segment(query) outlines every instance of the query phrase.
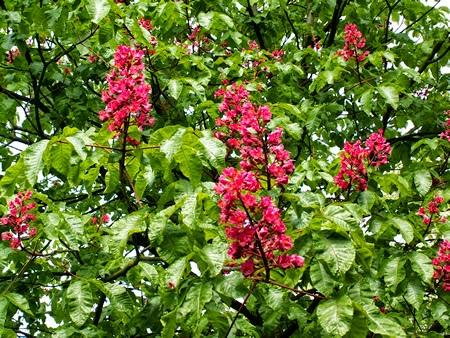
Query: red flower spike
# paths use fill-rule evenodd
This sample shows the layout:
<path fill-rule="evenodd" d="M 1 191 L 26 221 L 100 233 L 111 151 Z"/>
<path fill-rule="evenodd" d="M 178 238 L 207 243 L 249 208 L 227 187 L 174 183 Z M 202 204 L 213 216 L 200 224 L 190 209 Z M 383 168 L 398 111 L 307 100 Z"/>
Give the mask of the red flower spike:
<path fill-rule="evenodd" d="M 432 264 L 434 265 L 435 269 L 433 277 L 437 282 L 442 282 L 442 288 L 444 292 L 450 292 L 450 240 L 445 240 L 440 243 L 438 252 L 437 257 L 432 260 Z"/>
<path fill-rule="evenodd" d="M 433 222 L 437 222 L 444 223 L 447 221 L 447 217 L 439 215 L 441 211 L 440 208 L 441 206 L 444 202 L 444 198 L 441 196 L 437 195 L 436 197 L 427 204 L 427 208 L 426 208 L 422 206 L 418 209 L 417 215 L 421 217 L 422 217 L 422 221 L 425 225 L 429 225 Z"/>
<path fill-rule="evenodd" d="M 240 170 L 233 167 L 224 169 L 215 187 L 215 191 L 220 197 L 218 204 L 221 211 L 220 216 L 220 222 L 225 225 L 226 236 L 231 243 L 227 254 L 233 259 L 242 259 L 241 272 L 247 277 L 262 269 L 278 267 L 284 269 L 301 267 L 304 263 L 303 258 L 297 255 L 284 255 L 280 254 L 294 247 L 292 239 L 285 234 L 286 227 L 281 217 L 281 212 L 277 207 L 270 196 L 261 196 L 264 187 L 260 182 L 274 179 L 278 185 L 282 186 L 288 183 L 288 175 L 293 172 L 294 166 L 289 154 L 281 143 L 282 137 L 282 128 L 277 128 L 273 131 L 268 130 L 267 123 L 271 120 L 272 114 L 268 106 L 256 106 L 249 100 L 249 94 L 244 87 L 233 84 L 230 88 L 218 90 L 214 96 L 224 98 L 218 109 L 225 115 L 216 121 L 216 125 L 224 131 L 216 131 L 214 135 L 229 147 L 229 152 L 233 151 L 241 158 L 240 165 Z"/>
<path fill-rule="evenodd" d="M 10 246 L 13 250 L 19 248 L 22 244 L 22 239 L 33 237 L 37 234 L 37 228 L 30 228 L 30 223 L 36 219 L 35 215 L 31 213 L 36 207 L 36 203 L 30 201 L 32 194 L 31 190 L 24 193 L 19 192 L 8 204 L 9 211 L 7 215 L 1 218 L 1 224 L 10 228 L 10 230 L 1 233 L 1 239 L 10 242 Z"/>
<path fill-rule="evenodd" d="M 149 114 L 152 107 L 149 101 L 149 96 L 151 92 L 151 86 L 145 82 L 143 71 L 144 67 L 142 60 L 144 55 L 144 51 L 122 45 L 117 47 L 114 58 L 114 67 L 107 76 L 109 86 L 108 90 L 102 92 L 102 99 L 106 104 L 105 110 L 99 112 L 99 116 L 100 120 L 109 122 L 108 129 L 116 133 L 117 137 L 124 132 L 124 125 L 128 119 L 130 125 L 137 125 L 139 129 L 154 125 L 154 118 Z M 131 139 L 126 140 L 131 142 Z"/>
<path fill-rule="evenodd" d="M 366 40 L 362 33 L 359 30 L 356 24 L 350 23 L 352 24 L 346 24 L 344 28 L 344 48 L 336 53 L 344 58 L 344 60 L 347 61 L 353 58 L 355 58 L 358 62 L 362 62 L 369 55 L 369 51 L 361 50 L 365 48 Z"/>
<path fill-rule="evenodd" d="M 444 139 L 450 142 L 450 110 L 449 110 L 444 113 L 444 114 L 448 116 L 449 116 L 446 121 L 445 124 L 445 130 L 441 133 L 440 134 L 440 138 Z"/>
<path fill-rule="evenodd" d="M 344 150 L 341 154 L 341 166 L 339 172 L 334 178 L 335 183 L 342 189 L 345 190 L 354 185 L 358 191 L 363 191 L 367 189 L 367 165 L 377 167 L 388 163 L 388 157 L 391 152 L 391 148 L 389 144 L 383 136 L 383 130 L 380 129 L 377 133 L 372 133 L 365 142 L 365 147 L 362 146 L 361 140 L 357 140 L 355 143 L 345 142 L 344 145 Z"/>

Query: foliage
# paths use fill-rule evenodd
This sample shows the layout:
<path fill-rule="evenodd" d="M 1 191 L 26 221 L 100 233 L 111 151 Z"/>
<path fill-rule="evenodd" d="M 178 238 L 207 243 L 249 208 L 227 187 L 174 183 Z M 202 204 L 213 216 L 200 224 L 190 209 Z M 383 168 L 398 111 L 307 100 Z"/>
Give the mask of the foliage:
<path fill-rule="evenodd" d="M 415 0 L 335 1 L 252 0 L 216 1 L 0 0 L 0 149 L 1 167 L 0 192 L 1 240 L 0 247 L 0 336 L 73 337 L 147 336 L 164 337 L 221 337 L 225 336 L 290 337 L 440 336 L 450 333 L 450 293 L 443 286 L 446 262 L 444 240 L 450 238 L 450 182 L 449 98 L 449 9 Z M 295 167 L 284 172 L 281 185 L 264 183 L 262 194 L 269 200 L 291 243 L 284 247 L 297 263 L 278 262 L 279 268 L 258 263 L 259 270 L 238 271 L 242 261 L 228 257 L 228 241 L 215 187 L 224 168 L 241 168 L 239 154 L 224 143 L 232 133 L 218 137 L 216 123 L 223 113 L 216 90 L 234 85 L 245 87 L 255 107 L 269 107 L 272 117 L 263 128 L 275 133 L 275 143 L 288 151 Z M 360 156 L 361 187 L 336 179 L 352 145 Z M 135 59 L 118 58 L 116 50 L 133 54 Z M 345 170 L 341 177 L 348 179 L 353 170 Z M 129 99 L 141 100 L 137 109 Z M 378 159 L 373 149 L 384 150 Z M 257 257 L 255 249 L 245 257 Z"/>

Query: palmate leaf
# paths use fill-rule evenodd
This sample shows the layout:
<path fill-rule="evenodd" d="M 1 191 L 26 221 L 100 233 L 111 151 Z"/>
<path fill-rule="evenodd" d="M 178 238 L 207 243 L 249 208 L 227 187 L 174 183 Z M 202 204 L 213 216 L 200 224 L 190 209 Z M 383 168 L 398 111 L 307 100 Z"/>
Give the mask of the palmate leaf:
<path fill-rule="evenodd" d="M 120 255 L 122 253 L 126 245 L 128 239 L 132 234 L 144 231 L 146 227 L 145 222 L 145 214 L 141 211 L 127 215 L 126 217 L 120 219 L 113 223 L 113 224 L 109 230 L 112 236 L 114 248 L 115 247 Z"/>
<path fill-rule="evenodd" d="M 90 284 L 84 281 L 80 280 L 76 280 L 71 283 L 67 290 L 66 296 L 66 300 L 68 308 L 69 315 L 74 324 L 78 326 L 82 326 L 90 316 L 92 312 L 92 308 L 94 301 L 90 287 Z"/>
<path fill-rule="evenodd" d="M 424 289 L 419 281 L 415 280 L 410 280 L 406 288 L 405 298 L 411 306 L 412 305 L 416 310 L 420 310 L 419 309 L 424 300 L 424 296 L 425 292 Z"/>
<path fill-rule="evenodd" d="M 353 316 L 353 308 L 351 299 L 348 296 L 344 295 L 334 299 L 332 299 L 320 302 L 319 306 L 317 308 L 317 314 L 320 324 L 327 333 L 342 336 L 346 334 L 350 329 Z"/>

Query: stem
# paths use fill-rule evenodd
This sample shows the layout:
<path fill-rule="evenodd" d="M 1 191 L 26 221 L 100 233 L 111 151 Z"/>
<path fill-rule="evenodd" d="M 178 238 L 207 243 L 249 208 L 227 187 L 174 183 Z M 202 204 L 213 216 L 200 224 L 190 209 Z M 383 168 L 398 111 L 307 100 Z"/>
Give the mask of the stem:
<path fill-rule="evenodd" d="M 270 280 L 270 267 L 266 256 L 260 239 L 256 231 L 255 232 L 255 239 L 256 245 L 263 261 L 263 263 L 265 270 L 265 280 L 268 281 Z M 255 228 L 255 225 L 251 216 L 248 210 L 243 202 L 241 197 L 239 193 L 239 198 L 243 207 L 244 211 L 245 211 L 251 225 L 251 226 Z"/>
<path fill-rule="evenodd" d="M 128 195 L 126 187 L 126 183 L 128 180 L 125 163 L 126 159 L 126 144 L 127 144 L 126 140 L 128 135 L 128 131 L 130 120 L 130 114 L 126 120 L 123 127 L 122 144 L 121 151 L 122 155 L 119 162 L 120 183 L 122 192 L 128 206 L 130 210 L 136 211 L 136 207 L 131 201 Z"/>
<path fill-rule="evenodd" d="M 271 176 L 269 172 L 268 166 L 269 166 L 268 152 L 267 141 L 267 134 L 264 134 L 262 141 L 263 141 L 263 148 L 265 164 L 265 171 L 267 182 L 267 190 L 270 191 L 271 189 Z"/>
<path fill-rule="evenodd" d="M 254 291 L 258 281 L 254 280 L 252 285 L 246 296 L 238 310 L 234 318 L 225 335 L 225 338 L 227 338 L 229 335 L 231 331 L 231 330 L 235 323 L 238 317 L 245 305 L 251 295 Z"/>
<path fill-rule="evenodd" d="M 356 46 L 354 48 L 356 64 L 357 67 L 356 68 L 358 77 L 358 81 L 360 85 L 362 81 L 361 76 L 360 69 L 359 65 L 358 54 Z"/>

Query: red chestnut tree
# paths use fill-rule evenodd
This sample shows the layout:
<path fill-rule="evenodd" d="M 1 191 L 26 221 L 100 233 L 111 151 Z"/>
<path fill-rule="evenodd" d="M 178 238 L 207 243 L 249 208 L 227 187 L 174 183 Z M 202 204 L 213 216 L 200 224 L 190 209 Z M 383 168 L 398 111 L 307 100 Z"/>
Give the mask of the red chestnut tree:
<path fill-rule="evenodd" d="M 437 2 L 377 0 L 373 1 L 300 2 L 291 0 L 181 1 L 84 0 L 80 1 L 0 0 L 0 335 L 39 337 L 307 337 L 442 336 L 450 333 L 450 121 L 449 72 L 450 44 L 449 9 Z"/>

